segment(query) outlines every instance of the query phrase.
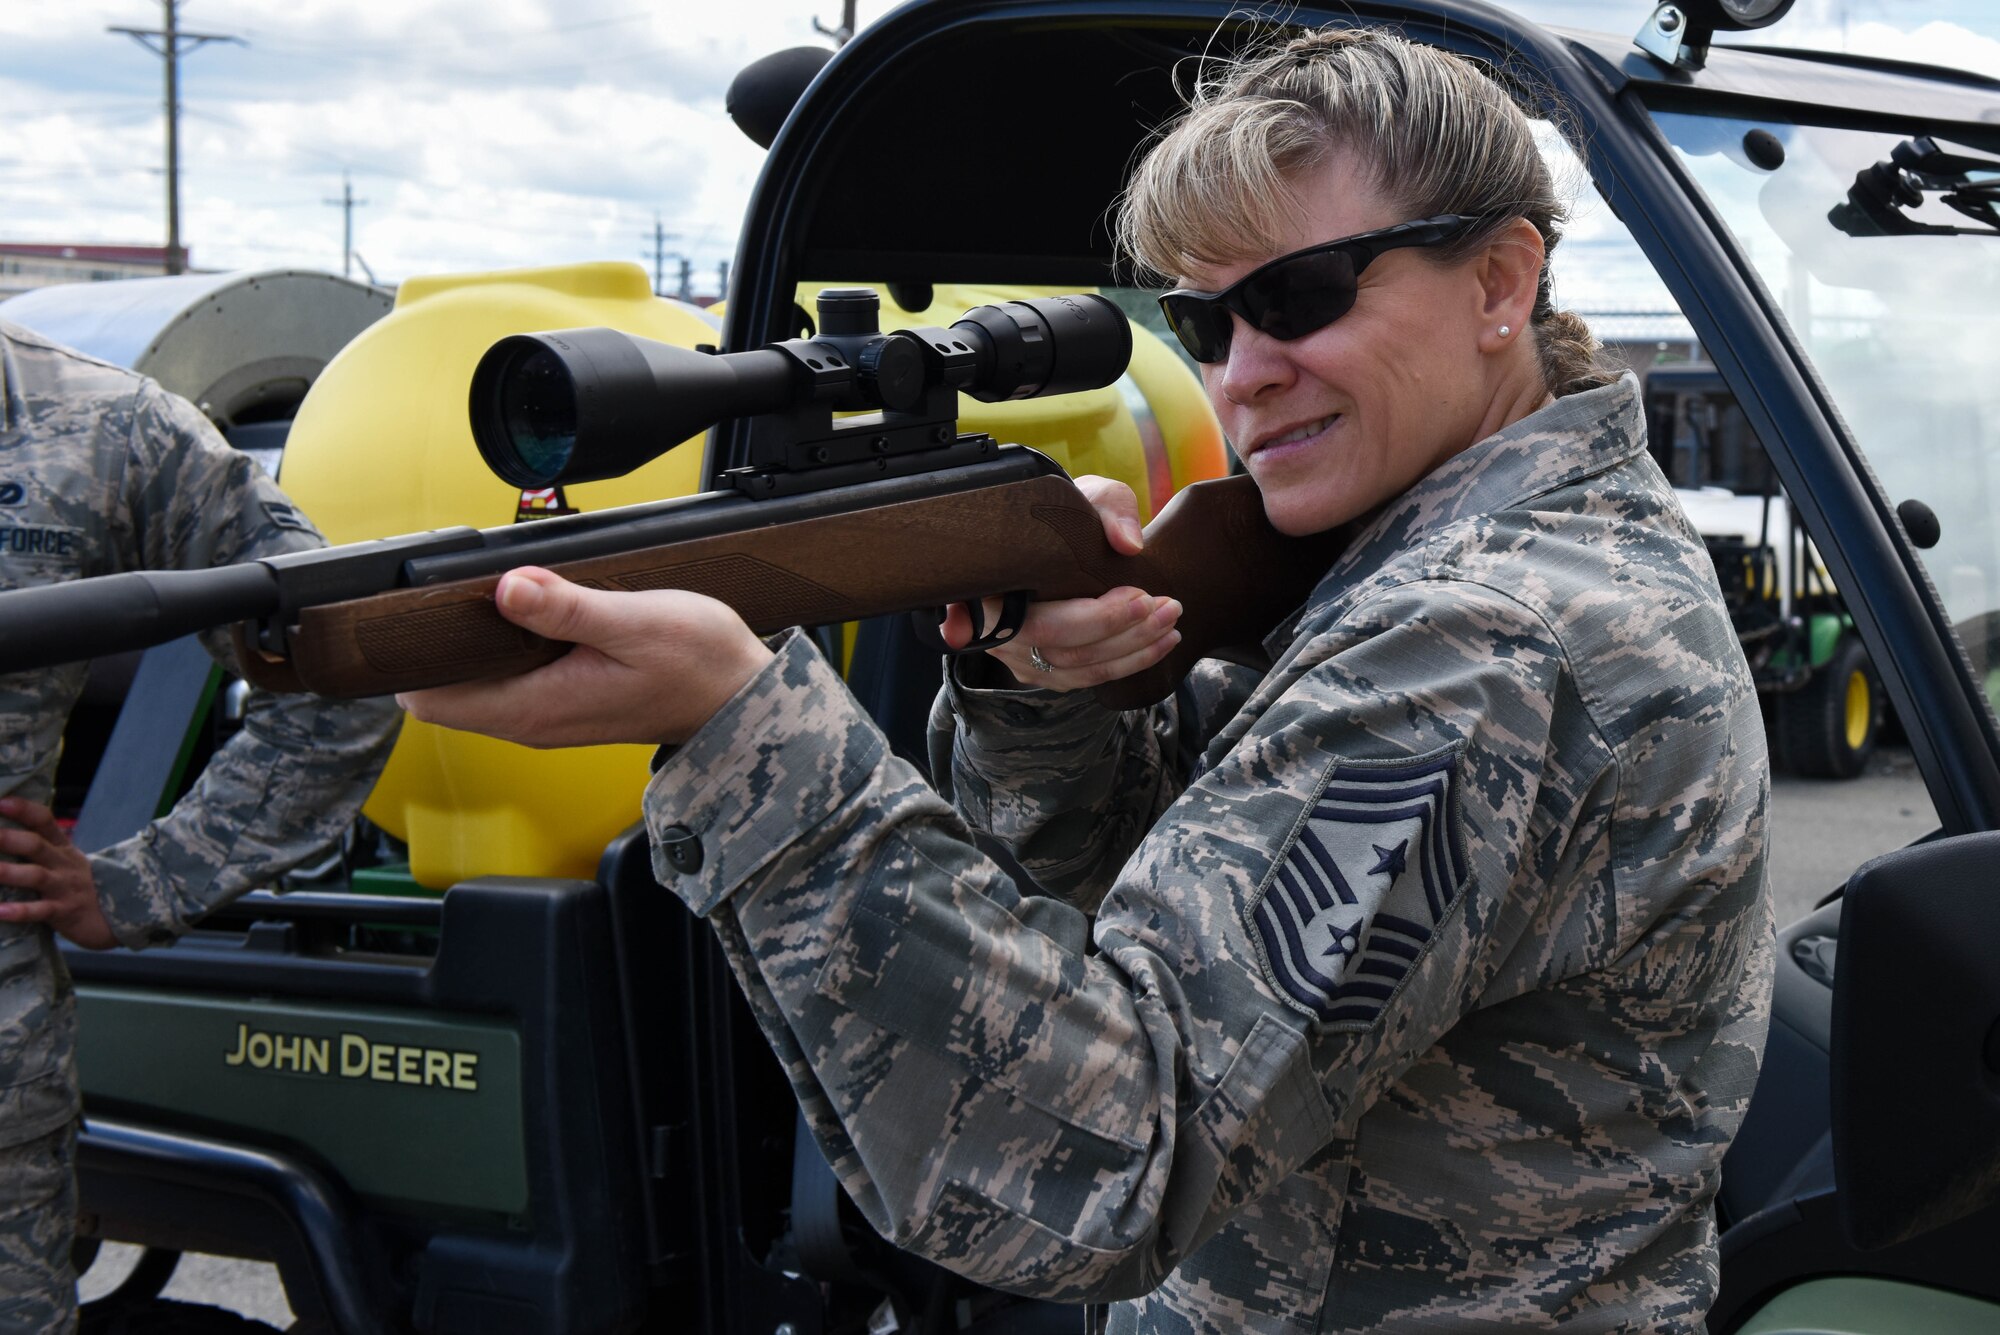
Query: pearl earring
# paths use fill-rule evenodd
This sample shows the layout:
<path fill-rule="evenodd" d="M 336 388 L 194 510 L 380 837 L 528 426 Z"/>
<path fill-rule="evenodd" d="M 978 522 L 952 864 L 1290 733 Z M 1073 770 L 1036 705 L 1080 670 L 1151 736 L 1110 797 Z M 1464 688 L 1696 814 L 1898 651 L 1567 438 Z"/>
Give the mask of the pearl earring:
<path fill-rule="evenodd" d="M 1510 336 L 1512 331 L 1510 326 L 1504 325 L 1498 327 L 1498 335 L 1503 338 Z"/>

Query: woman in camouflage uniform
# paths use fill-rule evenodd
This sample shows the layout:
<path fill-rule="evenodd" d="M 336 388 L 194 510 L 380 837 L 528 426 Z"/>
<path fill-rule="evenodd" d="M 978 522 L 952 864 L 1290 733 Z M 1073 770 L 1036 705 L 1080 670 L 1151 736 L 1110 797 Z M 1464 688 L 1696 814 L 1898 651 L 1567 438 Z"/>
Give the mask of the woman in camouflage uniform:
<path fill-rule="evenodd" d="M 660 880 L 712 921 L 832 1163 L 869 1220 L 900 1243 L 986 1283 L 1063 1300 L 1117 1299 L 1115 1330 L 1698 1329 L 1718 1279 L 1712 1196 L 1757 1069 L 1768 1004 L 1770 915 L 1762 872 L 1766 766 L 1757 702 L 1704 550 L 1645 448 L 1637 382 L 1597 370 L 1587 329 L 1553 307 L 1544 264 L 1563 217 L 1527 119 L 1471 64 L 1377 30 L 1324 32 L 1258 51 L 1212 79 L 1136 174 L 1123 214 L 1127 248 L 1182 287 L 1164 303 L 1278 529 L 1297 534 L 1355 524 L 1355 538 L 1303 607 L 1269 638 L 1266 670 L 1203 662 L 1172 702 L 1118 716 L 1076 690 L 1151 665 L 1173 645 L 1176 605 L 1135 590 L 1033 608 L 1017 642 L 951 674 L 933 722 L 934 790 L 899 760 L 803 636 L 765 648 L 724 608 L 686 594 L 595 594 L 530 571 L 501 585 L 502 608 L 525 626 L 588 646 L 528 678 L 413 697 L 423 716 L 549 744 L 644 737 L 673 742 L 645 799 Z M 1048 894 L 1027 895 L 972 846 L 961 818 L 1004 839 Z M 1096 489 L 1114 545 L 1139 544 L 1130 494 Z"/>

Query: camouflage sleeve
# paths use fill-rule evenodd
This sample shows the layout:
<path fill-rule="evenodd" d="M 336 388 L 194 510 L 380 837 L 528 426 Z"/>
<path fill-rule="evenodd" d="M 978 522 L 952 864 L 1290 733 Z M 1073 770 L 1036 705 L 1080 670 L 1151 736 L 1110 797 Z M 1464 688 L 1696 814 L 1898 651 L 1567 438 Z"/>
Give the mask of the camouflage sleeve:
<path fill-rule="evenodd" d="M 122 943 L 135 949 L 172 940 L 211 909 L 303 862 L 329 846 L 353 819 L 387 759 L 401 716 L 391 700 L 331 701 L 312 696 L 252 692 L 242 729 L 213 755 L 195 787 L 166 815 L 132 838 L 92 856 L 100 901 Z M 193 406 L 147 382 L 137 405 L 115 542 L 129 567 L 198 569 L 323 545 L 321 536 L 247 455 L 228 446 Z M 234 667 L 228 630 L 206 632 L 202 641 L 219 662 Z"/>
<path fill-rule="evenodd" d="M 954 813 L 887 747 L 831 669 L 798 638 L 654 778 L 644 803 L 660 879 L 714 926 L 830 1160 L 867 1219 L 885 1235 L 980 1282 L 1069 1302 L 1131 1296 L 1154 1289 L 1185 1255 L 1344 1132 L 1390 1079 L 1473 1004 L 1481 980 L 1530 919 L 1508 896 L 1528 830 L 1559 673 L 1557 650 L 1541 621 L 1506 597 L 1476 588 L 1395 596 L 1291 658 L 1254 726 L 1185 790 L 1122 870 L 1096 921 L 1097 953 L 1086 952 L 1084 915 L 1051 900 L 1026 897 L 970 844 Z M 1283 922 L 1266 926 L 1266 892 L 1298 885 L 1301 902 L 1274 905 Z"/>
<path fill-rule="evenodd" d="M 1033 689 L 987 689 L 970 686 L 955 659 L 932 711 L 929 733 L 931 772 L 939 791 L 969 825 L 1000 840 L 1044 889 L 1092 913 L 1140 839 L 1179 794 L 1206 740 L 1243 701 L 1258 674 L 1214 659 L 1199 663 L 1175 695 L 1148 710 L 1113 713 L 1096 704 L 1087 690 L 1065 693 Z"/>

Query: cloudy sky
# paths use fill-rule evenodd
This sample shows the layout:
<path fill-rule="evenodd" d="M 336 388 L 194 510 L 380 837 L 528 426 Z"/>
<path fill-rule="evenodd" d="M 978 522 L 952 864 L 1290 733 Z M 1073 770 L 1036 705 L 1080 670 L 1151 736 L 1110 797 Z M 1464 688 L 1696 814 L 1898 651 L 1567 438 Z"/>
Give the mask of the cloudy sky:
<path fill-rule="evenodd" d="M 762 154 L 727 121 L 722 97 L 734 72 L 756 57 L 787 46 L 825 43 L 813 23 L 838 21 L 837 0 L 283 0 L 183 0 L 182 29 L 236 35 L 247 44 L 211 44 L 186 56 L 182 66 L 182 235 L 199 267 L 341 267 L 341 175 L 353 179 L 355 250 L 386 283 L 417 274 L 650 255 L 656 217 L 671 235 L 666 248 L 693 261 L 697 291 L 713 291 L 718 261 L 727 259 Z M 0 0 L 0 240 L 160 244 L 163 239 L 161 60 L 108 26 L 160 27 L 160 0 Z M 1760 40 L 1945 62 L 2000 76 L 2000 5 L 1978 0 L 1800 0 L 1791 18 Z M 1627 33 L 1638 29 L 1651 0 L 1524 0 L 1515 7 L 1543 21 Z M 891 6 L 859 0 L 863 27 Z"/>

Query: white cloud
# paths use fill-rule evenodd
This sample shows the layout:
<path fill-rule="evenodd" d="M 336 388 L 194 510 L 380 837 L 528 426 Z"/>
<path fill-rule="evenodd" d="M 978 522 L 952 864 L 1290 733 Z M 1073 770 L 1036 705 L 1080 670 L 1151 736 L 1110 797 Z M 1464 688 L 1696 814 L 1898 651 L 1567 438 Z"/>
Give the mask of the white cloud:
<path fill-rule="evenodd" d="M 343 168 L 354 179 L 356 247 L 387 280 L 422 272 L 593 259 L 637 259 L 658 214 L 711 288 L 717 262 L 727 258 L 763 153 L 728 122 L 721 97 L 736 69 L 776 47 L 819 43 L 807 5 L 761 0 L 719 6 L 608 0 L 585 12 L 537 0 L 442 0 L 405 4 L 320 0 L 196 0 L 180 10 L 183 29 L 242 35 L 248 46 L 204 46 L 182 61 L 183 237 L 202 266 L 339 265 L 341 213 L 321 201 L 339 195 Z M 159 59 L 105 30 L 107 25 L 158 26 L 158 7 L 140 0 L 81 5 L 45 0 L 0 4 L 0 114 L 11 130 L 0 156 L 0 235 L 12 240 L 159 241 L 163 231 Z"/>
<path fill-rule="evenodd" d="M 658 213 L 710 286 L 717 262 L 728 258 L 762 155 L 725 117 L 722 92 L 742 65 L 780 47 L 824 43 L 811 24 L 838 17 L 839 0 L 651 0 L 185 0 L 180 19 L 186 29 L 239 35 L 249 43 L 197 49 L 183 62 L 183 234 L 200 265 L 226 267 L 290 264 L 339 267 L 341 212 L 322 201 L 338 196 L 343 168 L 354 179 L 356 247 L 383 279 L 470 268 L 640 257 Z M 158 26 L 157 0 L 0 0 L 0 116 L 10 129 L 0 154 L 0 239 L 159 242 L 163 233 L 160 60 L 106 26 Z M 2000 73 L 2000 25 L 1977 0 L 1926 0 L 1927 22 L 1912 27 L 1892 0 L 1801 0 L 1791 19 L 1757 39 L 1839 47 Z M 1651 0 L 1534 0 L 1517 6 L 1536 19 L 1635 32 Z M 1586 207 L 1571 233 L 1580 244 L 1617 228 Z M 863 23 L 887 11 L 891 0 L 862 0 Z"/>
<path fill-rule="evenodd" d="M 1847 51 L 1873 57 L 1950 67 L 2000 78 L 2000 38 L 1977 32 L 1959 23 L 1933 19 L 1913 28 L 1874 19 L 1846 24 L 1818 22 L 1785 28 L 1786 41 L 1798 46 Z"/>

